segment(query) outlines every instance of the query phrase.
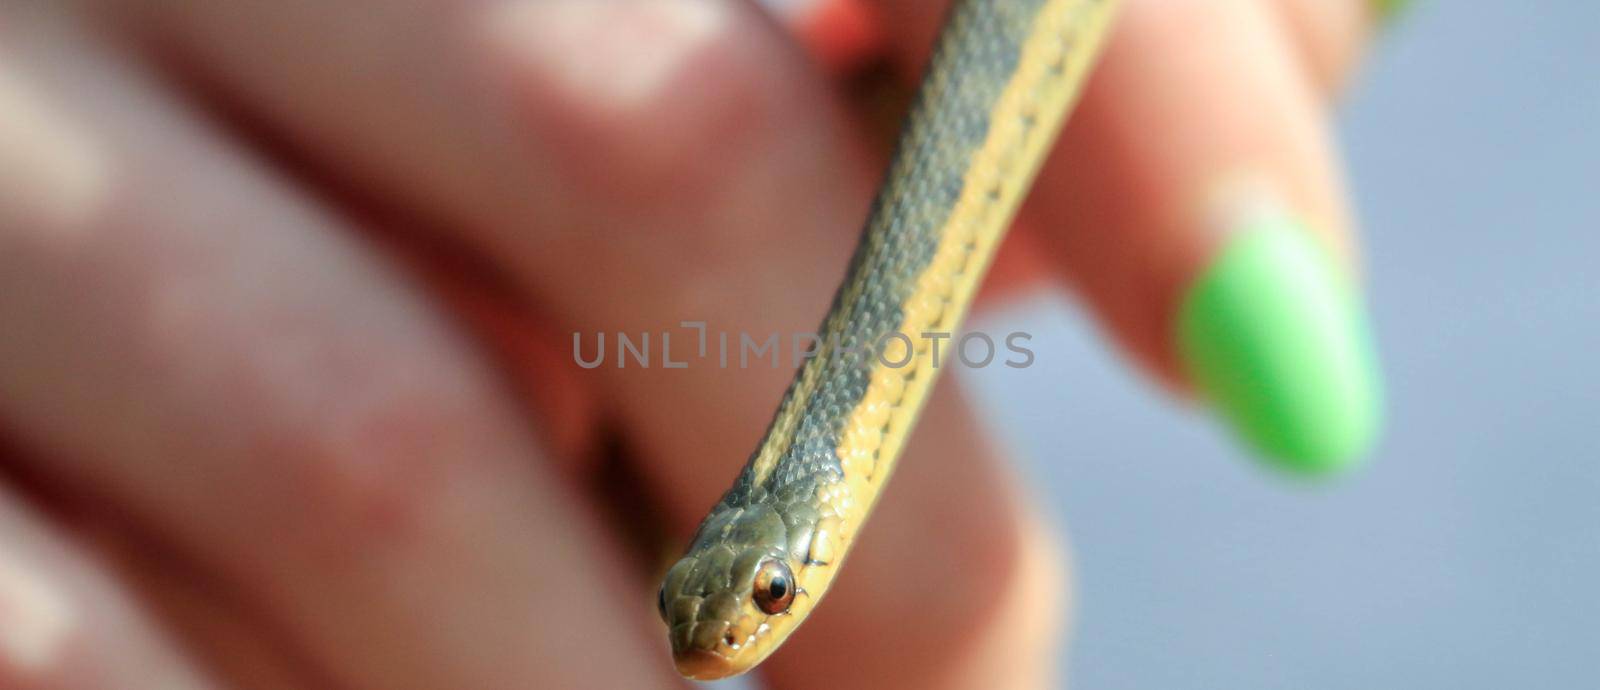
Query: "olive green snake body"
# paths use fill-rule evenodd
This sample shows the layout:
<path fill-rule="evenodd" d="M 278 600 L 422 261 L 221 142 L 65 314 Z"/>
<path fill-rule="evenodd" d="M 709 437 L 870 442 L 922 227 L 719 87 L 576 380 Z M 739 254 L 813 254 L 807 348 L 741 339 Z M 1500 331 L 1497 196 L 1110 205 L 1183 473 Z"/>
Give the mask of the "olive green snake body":
<path fill-rule="evenodd" d="M 700 526 L 685 555 L 667 572 L 658 600 L 678 671 L 690 678 L 711 679 L 744 673 L 774 652 L 823 596 L 881 492 L 940 367 L 927 333 L 955 333 L 994 252 L 1076 96 L 1110 22 L 1116 0 L 957 0 L 946 20 L 890 166 L 844 280 L 820 329 L 822 344 L 797 372 L 764 438 L 733 485 Z"/>

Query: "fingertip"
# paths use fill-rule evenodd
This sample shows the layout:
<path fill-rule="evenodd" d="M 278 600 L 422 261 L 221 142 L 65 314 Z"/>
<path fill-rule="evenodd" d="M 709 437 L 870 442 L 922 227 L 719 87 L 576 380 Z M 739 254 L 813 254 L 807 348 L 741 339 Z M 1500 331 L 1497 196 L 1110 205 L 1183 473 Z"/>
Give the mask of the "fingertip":
<path fill-rule="evenodd" d="M 1276 467 L 1311 477 L 1335 474 L 1354 468 L 1375 442 L 1382 415 L 1381 380 L 1362 302 L 1348 276 L 1303 225 L 1285 213 L 1267 213 L 1241 218 L 1212 261 L 1187 292 L 1178 315 L 1175 347 L 1199 395 L 1249 448 Z"/>
<path fill-rule="evenodd" d="M 1066 614 L 1070 590 L 1057 536 L 1010 473 L 1003 458 L 988 443 L 953 381 L 947 380 L 934 391 L 900 466 L 833 590 L 802 629 L 768 662 L 774 687 L 813 687 L 825 682 L 830 688 L 935 687 L 1052 687 L 1059 631 Z"/>
<path fill-rule="evenodd" d="M 1399 19 L 1414 3 L 1410 0 L 1369 0 L 1372 11 L 1380 25 L 1388 25 Z"/>
<path fill-rule="evenodd" d="M 1356 292 L 1354 246 L 1337 162 L 1313 88 L 1274 15 L 1258 3 L 1194 3 L 1178 8 L 1131 2 L 1100 70 L 1056 155 L 1045 169 L 1030 213 L 1046 214 L 1052 249 L 1066 273 L 1123 347 L 1180 396 L 1196 395 L 1251 449 L 1278 467 L 1305 474 L 1325 474 L 1348 468 L 1373 444 L 1381 423 L 1381 388 L 1366 319 Z M 1257 213 L 1263 208 L 1284 209 L 1276 215 Z"/>
<path fill-rule="evenodd" d="M 999 586 L 1006 596 L 996 605 L 985 635 L 961 666 L 960 680 L 951 687 L 1049 688 L 1058 686 L 1063 663 L 1060 644 L 1064 630 L 1071 617 L 1074 590 L 1066 551 L 1052 526 L 1032 509 L 1021 514 L 1019 559 L 1010 579 Z"/>
<path fill-rule="evenodd" d="M 832 74 L 845 74 L 869 61 L 883 45 L 882 23 L 871 6 L 858 0 L 817 0 L 808 4 L 806 11 L 796 14 L 785 13 L 792 30 L 811 56 Z M 787 6 L 783 1 L 766 3 L 781 9 Z"/>

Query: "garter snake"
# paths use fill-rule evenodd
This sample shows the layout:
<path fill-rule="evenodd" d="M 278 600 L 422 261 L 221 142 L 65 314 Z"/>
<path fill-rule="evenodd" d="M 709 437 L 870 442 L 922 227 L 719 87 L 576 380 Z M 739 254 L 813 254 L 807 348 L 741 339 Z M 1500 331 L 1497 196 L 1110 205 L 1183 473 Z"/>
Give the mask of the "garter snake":
<path fill-rule="evenodd" d="M 772 653 L 816 605 L 833 579 L 886 482 L 938 371 L 935 350 L 923 333 L 955 333 L 995 250 L 1087 74 L 1110 20 L 1115 0 L 957 0 L 947 17 L 883 183 L 845 277 L 819 333 L 823 342 L 799 369 L 763 439 L 734 484 L 704 520 L 683 557 L 667 572 L 658 601 L 678 671 L 689 678 L 711 679 L 744 673 Z"/>

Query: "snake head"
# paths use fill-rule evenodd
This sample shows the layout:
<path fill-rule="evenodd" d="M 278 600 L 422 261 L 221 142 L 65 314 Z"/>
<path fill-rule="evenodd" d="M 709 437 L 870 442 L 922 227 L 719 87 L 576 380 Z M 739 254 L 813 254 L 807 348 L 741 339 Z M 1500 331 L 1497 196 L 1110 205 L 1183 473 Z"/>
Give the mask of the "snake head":
<path fill-rule="evenodd" d="M 744 673 L 768 656 L 799 623 L 831 579 L 833 566 L 811 559 L 812 546 L 818 534 L 816 512 L 802 505 L 781 510 L 768 505 L 738 506 L 719 506 L 701 527 L 686 555 L 669 570 L 657 598 L 659 611 L 668 628 L 675 665 L 681 674 L 691 679 L 710 680 Z"/>

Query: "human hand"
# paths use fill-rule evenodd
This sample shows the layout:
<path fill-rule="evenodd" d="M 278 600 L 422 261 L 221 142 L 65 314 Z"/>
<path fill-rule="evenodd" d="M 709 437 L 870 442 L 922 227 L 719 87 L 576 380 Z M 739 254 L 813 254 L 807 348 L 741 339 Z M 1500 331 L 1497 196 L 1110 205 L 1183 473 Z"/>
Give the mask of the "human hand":
<path fill-rule="evenodd" d="M 746 459 L 790 374 L 781 368 L 579 369 L 567 349 L 572 333 L 659 331 L 692 319 L 748 334 L 805 330 L 823 312 L 859 227 L 884 154 L 786 35 L 748 4 L 710 0 L 449 2 L 15 2 L 0 6 L 0 418 L 9 440 L 0 510 L 0 679 L 6 687 L 661 687 L 676 685 L 653 609 L 654 583 L 603 508 L 650 498 L 665 533 L 685 537 Z M 1186 299 L 1238 232 L 1231 210 L 1267 190 L 1354 273 L 1347 211 L 1326 131 L 1326 105 L 1371 32 L 1370 14 L 1359 0 L 1129 0 L 1102 65 L 995 271 L 1016 281 L 1027 265 L 1068 279 L 1132 357 L 1180 392 L 1200 365 L 1227 379 L 1234 353 L 1185 361 L 1177 344 Z M 765 668 L 774 687 L 1019 686 L 1048 684 L 1067 587 L 1051 535 L 947 379 L 931 403 L 894 486 L 825 607 Z M 1364 341 L 1358 326 L 1270 322 L 1267 327 L 1329 336 L 1298 352 L 1343 380 L 1371 376 L 1347 355 Z M 924 3 L 880 1 L 901 67 L 912 74 L 939 15 Z M 1259 402 L 1292 421 L 1345 414 L 1356 394 L 1293 389 Z M 617 480 L 598 445 L 606 434 L 625 439 L 630 481 Z M 1333 290 L 1268 267 L 1250 269 L 1321 295 Z"/>

